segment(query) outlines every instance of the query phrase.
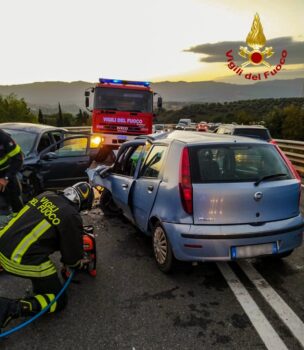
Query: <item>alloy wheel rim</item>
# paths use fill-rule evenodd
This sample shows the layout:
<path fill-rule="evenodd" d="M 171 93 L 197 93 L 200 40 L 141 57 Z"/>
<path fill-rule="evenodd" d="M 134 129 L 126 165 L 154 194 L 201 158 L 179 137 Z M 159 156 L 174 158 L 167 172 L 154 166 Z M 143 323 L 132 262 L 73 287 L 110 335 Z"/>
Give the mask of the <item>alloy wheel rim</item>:
<path fill-rule="evenodd" d="M 161 265 L 165 263 L 167 256 L 168 249 L 167 240 L 164 232 L 162 228 L 158 227 L 155 231 L 154 235 L 153 244 L 155 257 L 157 261 Z"/>

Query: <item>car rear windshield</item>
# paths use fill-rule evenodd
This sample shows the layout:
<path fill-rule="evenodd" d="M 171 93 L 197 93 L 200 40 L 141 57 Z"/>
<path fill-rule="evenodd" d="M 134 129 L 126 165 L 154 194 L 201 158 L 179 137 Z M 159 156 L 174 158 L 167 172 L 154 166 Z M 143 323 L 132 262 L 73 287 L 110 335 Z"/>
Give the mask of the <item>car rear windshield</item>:
<path fill-rule="evenodd" d="M 260 139 L 268 141 L 270 140 L 270 135 L 267 129 L 261 129 L 247 128 L 249 129 L 243 128 L 236 128 L 234 131 L 234 135 L 244 136 L 247 137 L 251 137 Z"/>
<path fill-rule="evenodd" d="M 291 173 L 286 164 L 274 146 L 267 144 L 263 145 L 218 145 L 209 147 L 205 146 L 193 146 L 189 148 L 192 183 L 208 183 L 231 182 L 245 182 L 258 181 L 266 177 L 270 177 L 269 180 L 284 180 L 292 178 Z"/>

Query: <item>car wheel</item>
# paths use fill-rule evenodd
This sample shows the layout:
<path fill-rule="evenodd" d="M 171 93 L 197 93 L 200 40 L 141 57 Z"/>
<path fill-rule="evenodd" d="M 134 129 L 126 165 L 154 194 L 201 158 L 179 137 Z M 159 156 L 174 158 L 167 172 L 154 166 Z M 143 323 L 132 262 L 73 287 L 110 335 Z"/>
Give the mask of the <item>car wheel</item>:
<path fill-rule="evenodd" d="M 105 188 L 102 188 L 100 192 L 100 196 L 99 205 L 103 212 L 105 216 L 114 216 L 120 214 L 121 210 L 117 207 L 113 200 L 111 192 Z"/>
<path fill-rule="evenodd" d="M 166 232 L 159 222 L 154 228 L 152 236 L 153 249 L 154 255 L 155 260 L 160 270 L 165 273 L 170 273 L 174 269 L 176 261 L 169 241 Z"/>

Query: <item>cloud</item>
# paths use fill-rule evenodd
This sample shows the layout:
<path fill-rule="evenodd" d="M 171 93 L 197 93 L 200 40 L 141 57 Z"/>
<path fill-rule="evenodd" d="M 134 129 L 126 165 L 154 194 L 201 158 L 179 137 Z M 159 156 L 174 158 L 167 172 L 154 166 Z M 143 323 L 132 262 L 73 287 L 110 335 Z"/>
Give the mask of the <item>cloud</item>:
<path fill-rule="evenodd" d="M 246 42 L 242 41 L 227 41 L 225 42 L 209 43 L 195 46 L 183 51 L 190 52 L 205 55 L 207 56 L 200 59 L 201 62 L 214 63 L 221 63 L 226 62 L 226 58 L 225 53 L 231 49 L 233 50 L 235 60 L 242 60 L 242 58 L 238 56 L 238 51 L 240 46 L 246 46 Z M 273 47 L 275 54 L 269 59 L 270 63 L 275 64 L 278 60 L 283 49 L 287 50 L 288 56 L 286 62 L 288 64 L 300 64 L 304 62 L 304 41 L 296 41 L 291 37 L 281 37 L 273 39 L 267 41 L 265 46 L 269 47 Z"/>

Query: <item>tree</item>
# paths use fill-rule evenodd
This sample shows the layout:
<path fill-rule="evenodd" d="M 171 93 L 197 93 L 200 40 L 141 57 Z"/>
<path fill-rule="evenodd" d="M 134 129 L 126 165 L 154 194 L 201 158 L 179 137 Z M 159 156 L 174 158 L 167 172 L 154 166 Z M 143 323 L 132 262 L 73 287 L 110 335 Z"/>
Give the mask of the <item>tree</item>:
<path fill-rule="evenodd" d="M 83 125 L 89 125 L 91 124 L 90 115 L 88 112 L 84 111 L 83 112 Z"/>
<path fill-rule="evenodd" d="M 37 117 L 32 113 L 30 109 L 27 105 L 23 98 L 19 99 L 13 94 L 7 95 L 9 96 L 4 97 L 0 95 L 0 122 L 37 122 Z"/>
<path fill-rule="evenodd" d="M 59 102 L 58 107 L 58 112 L 57 123 L 56 123 L 58 127 L 63 127 L 64 125 L 62 112 L 61 107 Z"/>
<path fill-rule="evenodd" d="M 295 140 L 304 141 L 304 110 L 294 105 L 290 105 L 290 106 L 284 108 L 283 113 L 284 111 L 285 118 L 283 122 L 282 129 L 282 137 L 285 139 L 290 139 Z"/>
<path fill-rule="evenodd" d="M 45 120 L 42 112 L 40 108 L 39 110 L 38 115 L 38 123 L 43 124 L 45 124 Z"/>

